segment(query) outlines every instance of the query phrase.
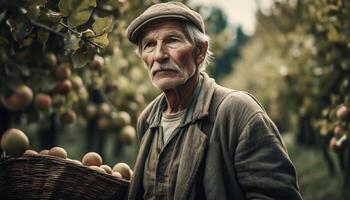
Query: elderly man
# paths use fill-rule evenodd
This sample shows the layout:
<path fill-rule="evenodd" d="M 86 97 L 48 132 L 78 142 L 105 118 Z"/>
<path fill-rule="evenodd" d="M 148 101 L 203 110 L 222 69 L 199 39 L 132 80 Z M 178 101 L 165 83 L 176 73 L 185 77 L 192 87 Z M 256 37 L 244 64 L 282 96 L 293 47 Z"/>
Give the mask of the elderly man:
<path fill-rule="evenodd" d="M 141 113 L 138 123 L 137 132 L 141 143 L 134 170 L 134 174 L 129 190 L 128 199 L 232 199 L 236 200 L 251 199 L 268 199 L 297 200 L 301 199 L 297 183 L 295 169 L 289 158 L 285 147 L 278 131 L 261 106 L 252 96 L 246 93 L 227 89 L 216 84 L 204 71 L 211 53 L 209 49 L 209 38 L 205 34 L 205 28 L 201 15 L 178 2 L 170 2 L 156 4 L 150 7 L 130 24 L 127 30 L 127 36 L 130 41 L 138 46 L 138 52 L 143 61 L 153 85 L 164 91 Z"/>

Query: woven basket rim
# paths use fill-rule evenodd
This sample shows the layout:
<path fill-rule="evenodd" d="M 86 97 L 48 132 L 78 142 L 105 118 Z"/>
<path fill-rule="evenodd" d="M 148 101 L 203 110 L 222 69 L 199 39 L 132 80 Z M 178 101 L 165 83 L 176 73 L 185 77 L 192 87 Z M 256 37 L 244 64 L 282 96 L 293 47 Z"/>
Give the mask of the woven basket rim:
<path fill-rule="evenodd" d="M 49 155 L 23 155 L 19 157 L 14 157 L 10 156 L 2 157 L 0 159 L 0 165 L 8 165 L 14 162 L 19 162 L 17 161 L 26 162 L 40 162 L 45 160 L 46 161 L 51 162 L 56 164 L 69 165 L 69 167 L 71 167 L 79 169 L 87 172 L 87 174 L 92 174 L 96 175 L 105 179 L 116 181 L 120 184 L 126 186 L 130 185 L 130 180 L 121 179 L 110 174 L 106 173 L 102 173 L 90 168 L 87 166 L 77 164 L 70 160 L 64 159 Z"/>

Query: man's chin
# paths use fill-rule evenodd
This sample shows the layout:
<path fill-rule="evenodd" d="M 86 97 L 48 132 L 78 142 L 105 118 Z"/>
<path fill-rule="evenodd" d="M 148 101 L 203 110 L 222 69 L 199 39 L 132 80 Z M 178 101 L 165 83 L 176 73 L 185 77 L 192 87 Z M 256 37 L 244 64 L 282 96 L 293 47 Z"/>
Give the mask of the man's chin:
<path fill-rule="evenodd" d="M 152 82 L 154 86 L 163 91 L 170 89 L 175 88 L 185 83 L 186 82 L 178 80 L 176 81 L 167 80 L 164 80 L 160 81 L 156 81 Z"/>

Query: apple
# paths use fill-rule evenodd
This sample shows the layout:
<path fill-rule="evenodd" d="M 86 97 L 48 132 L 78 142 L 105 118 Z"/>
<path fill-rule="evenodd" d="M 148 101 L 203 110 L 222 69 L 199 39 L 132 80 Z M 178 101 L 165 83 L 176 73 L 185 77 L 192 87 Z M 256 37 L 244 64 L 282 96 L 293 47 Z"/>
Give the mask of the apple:
<path fill-rule="evenodd" d="M 20 101 L 15 94 L 12 94 L 8 96 L 2 96 L 1 98 L 1 102 L 3 106 L 7 109 L 12 111 L 19 110 L 23 107 L 20 102 Z"/>
<path fill-rule="evenodd" d="M 105 103 L 102 103 L 100 104 L 98 109 L 98 113 L 100 116 L 104 116 L 108 115 L 111 111 L 111 108 L 109 104 L 104 102 Z"/>
<path fill-rule="evenodd" d="M 1 147 L 6 153 L 6 154 L 17 157 L 20 156 L 28 149 L 29 143 L 28 137 L 25 134 L 25 133 L 18 129 L 13 128 L 9 128 L 11 129 L 6 130 L 2 136 L 1 141 Z"/>
<path fill-rule="evenodd" d="M 1 97 L 1 101 L 5 108 L 6 108 L 9 110 L 14 110 L 12 111 L 20 110 L 24 109 L 26 107 L 32 102 L 33 98 L 33 93 L 32 89 L 25 85 L 21 85 L 17 87 L 16 87 L 11 95 L 7 96 L 3 96 Z"/>
<path fill-rule="evenodd" d="M 130 167 L 125 163 L 117 163 L 113 168 L 113 172 L 119 172 L 122 176 L 124 179 L 129 180 L 130 180 L 132 175 L 132 171 Z"/>
<path fill-rule="evenodd" d="M 337 109 L 336 114 L 337 118 L 341 120 L 345 120 L 344 121 L 349 119 L 349 116 L 350 112 L 348 107 L 344 105 L 342 105 Z"/>
<path fill-rule="evenodd" d="M 67 152 L 61 147 L 54 147 L 50 149 L 48 153 L 48 155 L 49 155 L 65 159 L 67 158 Z"/>
<path fill-rule="evenodd" d="M 71 75 L 71 70 L 68 64 L 61 64 L 56 70 L 56 77 L 61 80 L 68 79 Z"/>
<path fill-rule="evenodd" d="M 27 149 L 24 153 L 24 155 L 39 155 L 38 152 L 34 151 L 36 150 Z"/>
<path fill-rule="evenodd" d="M 35 101 L 34 103 L 36 108 L 40 109 L 41 110 L 49 109 L 50 108 L 52 104 L 52 100 L 50 96 L 46 94 L 39 94 L 37 95 L 36 96 Z"/>
<path fill-rule="evenodd" d="M 72 84 L 70 80 L 65 80 L 61 82 L 59 82 L 56 86 L 57 93 L 58 92 L 61 94 L 68 94 L 71 90 L 72 88 Z"/>
<path fill-rule="evenodd" d="M 94 152 L 89 152 L 87 153 L 83 156 L 82 161 L 83 165 L 88 166 L 101 166 L 103 162 L 102 158 L 98 153 Z"/>
<path fill-rule="evenodd" d="M 53 53 L 46 53 L 44 56 L 44 66 L 50 68 L 52 68 L 56 66 L 58 62 L 57 59 L 56 55 Z"/>
<path fill-rule="evenodd" d="M 80 76 L 75 75 L 75 76 L 72 77 L 71 80 L 73 87 L 73 88 L 77 90 L 83 87 L 84 85 L 83 81 Z"/>
<path fill-rule="evenodd" d="M 89 66 L 91 68 L 89 69 L 96 70 L 101 70 L 101 69 L 104 64 L 104 58 L 98 55 L 95 55 L 92 61 Z"/>
<path fill-rule="evenodd" d="M 113 171 L 112 170 L 110 166 L 103 164 L 105 165 L 101 165 L 100 167 L 105 170 L 108 174 L 112 174 Z"/>
<path fill-rule="evenodd" d="M 124 127 L 121 132 L 120 138 L 123 143 L 127 144 L 131 144 L 134 140 L 136 137 L 136 131 L 134 127 L 130 125 L 128 125 Z"/>
<path fill-rule="evenodd" d="M 90 104 L 87 105 L 85 109 L 85 111 L 87 118 L 91 118 L 90 119 L 94 117 L 95 116 L 97 112 L 97 108 L 96 108 L 95 104 L 90 103 Z"/>
<path fill-rule="evenodd" d="M 97 166 L 93 166 L 95 165 L 91 166 L 88 166 L 89 168 L 99 172 L 102 173 L 106 174 L 107 173 L 104 169 Z"/>
<path fill-rule="evenodd" d="M 40 151 L 39 154 L 42 155 L 48 155 L 49 151 L 48 149 L 44 149 Z"/>
<path fill-rule="evenodd" d="M 122 173 L 116 172 L 112 172 L 112 175 L 120 179 L 122 179 L 123 178 L 121 174 Z"/>
<path fill-rule="evenodd" d="M 73 123 L 76 119 L 76 113 L 72 110 L 71 109 L 67 110 L 67 111 L 60 115 L 60 119 L 61 123 L 65 125 Z"/>
<path fill-rule="evenodd" d="M 131 118 L 129 114 L 130 113 L 128 113 L 124 111 L 121 111 L 115 114 L 111 115 L 113 123 L 113 126 L 118 127 L 122 127 L 130 124 L 131 122 Z"/>

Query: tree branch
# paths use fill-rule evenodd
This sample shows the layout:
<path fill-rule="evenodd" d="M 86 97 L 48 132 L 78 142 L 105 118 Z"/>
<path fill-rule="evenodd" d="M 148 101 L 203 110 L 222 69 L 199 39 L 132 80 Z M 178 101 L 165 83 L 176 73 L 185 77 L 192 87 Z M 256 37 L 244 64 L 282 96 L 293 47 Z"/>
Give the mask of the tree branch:
<path fill-rule="evenodd" d="M 82 38 L 82 34 L 80 32 L 76 31 L 75 30 L 71 28 L 67 25 L 62 22 L 60 22 L 60 26 L 61 25 L 67 29 L 71 32 L 75 34 L 80 38 Z"/>
<path fill-rule="evenodd" d="M 81 33 L 71 28 L 67 25 L 62 22 L 60 22 L 60 25 L 64 26 L 66 28 L 70 31 L 75 34 L 81 39 L 86 42 L 87 42 L 100 49 L 102 49 L 104 48 L 100 46 L 87 38 L 83 37 Z"/>
<path fill-rule="evenodd" d="M 54 34 L 58 36 L 63 38 L 65 37 L 64 34 L 61 33 L 56 31 L 49 27 L 43 24 L 37 22 L 33 20 L 29 20 L 32 25 L 38 28 L 42 29 L 46 31 Z"/>
<path fill-rule="evenodd" d="M 61 25 L 84 41 L 91 44 L 96 47 L 100 49 L 104 49 L 101 46 L 95 43 L 87 38 L 83 37 L 81 33 L 71 28 L 67 25 L 62 22 L 60 22 L 60 26 Z M 51 33 L 63 38 L 65 37 L 65 35 L 61 33 L 56 31 L 49 27 L 45 25 L 40 23 L 33 20 L 29 20 L 32 25 L 36 27 L 44 30 Z"/>

